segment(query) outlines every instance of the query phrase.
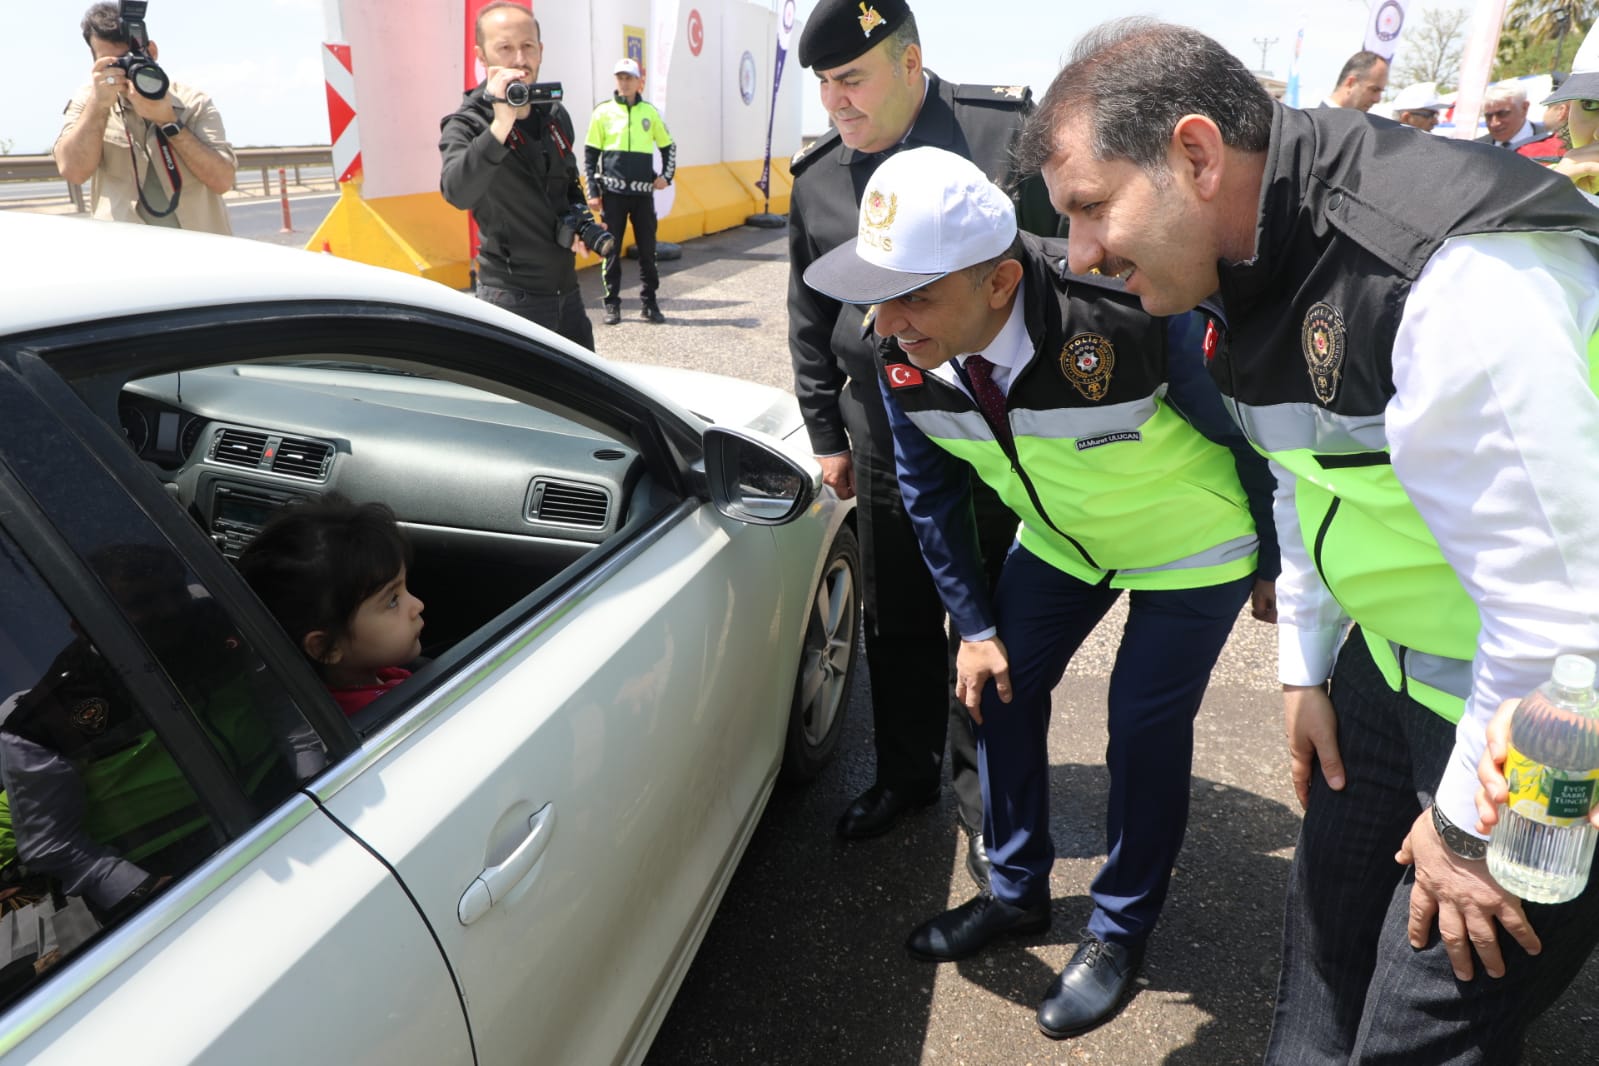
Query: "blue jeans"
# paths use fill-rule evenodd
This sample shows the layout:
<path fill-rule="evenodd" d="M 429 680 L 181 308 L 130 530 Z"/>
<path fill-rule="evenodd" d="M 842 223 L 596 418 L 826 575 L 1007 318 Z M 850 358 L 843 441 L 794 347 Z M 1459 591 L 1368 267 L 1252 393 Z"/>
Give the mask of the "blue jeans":
<path fill-rule="evenodd" d="M 1507 974 L 1499 979 L 1487 977 L 1477 959 L 1472 981 L 1457 981 L 1434 925 L 1427 948 L 1419 951 L 1409 945 L 1407 927 L 1413 870 L 1396 865 L 1392 857 L 1417 818 L 1430 803 L 1456 739 L 1454 725 L 1385 685 L 1359 633 L 1346 640 L 1334 670 L 1332 692 L 1346 783 L 1342 791 L 1330 790 L 1314 761 L 1311 791 L 1290 877 L 1277 1005 L 1266 1062 L 1283 1066 L 1390 1064 L 1394 1066 L 1492 1066 L 1517 1062 L 1526 1026 L 1570 984 L 1599 939 L 1599 878 L 1575 901 L 1558 905 L 1525 904 L 1526 916 L 1544 945 L 1540 956 L 1528 956 L 1508 934 L 1498 936 Z"/>
<path fill-rule="evenodd" d="M 484 284 L 480 282 L 475 293 L 479 299 L 507 310 L 557 333 L 591 352 L 595 350 L 592 324 L 585 312 L 580 288 L 575 287 L 563 293 L 551 294 L 537 294 L 516 288 L 506 288 Z"/>
<path fill-rule="evenodd" d="M 1187 589 L 1131 592 L 1128 618 L 1111 675 L 1108 704 L 1106 861 L 1090 888 L 1095 905 L 1088 929 L 1101 939 L 1131 947 L 1143 943 L 1158 919 L 1186 829 L 1195 720 L 1212 670 L 1254 581 L 1250 576 L 1218 585 Z M 1091 585 L 1069 576 L 1018 546 L 1006 561 L 995 598 L 997 633 L 1007 649 L 1013 697 L 1009 704 L 999 702 L 992 682 L 984 688 L 983 723 L 976 728 L 985 808 L 985 837 L 992 865 L 991 882 L 996 898 L 1028 906 L 1047 900 L 1055 850 L 1049 834 L 1049 767 L 1047 745 L 1052 696 L 1074 653 L 1121 593 L 1105 584 Z"/>

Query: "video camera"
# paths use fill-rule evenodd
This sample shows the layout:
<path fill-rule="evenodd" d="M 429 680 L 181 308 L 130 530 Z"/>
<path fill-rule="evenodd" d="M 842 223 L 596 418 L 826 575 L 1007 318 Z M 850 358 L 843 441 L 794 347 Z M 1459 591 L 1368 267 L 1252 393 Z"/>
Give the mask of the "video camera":
<path fill-rule="evenodd" d="M 159 100 L 166 96 L 170 86 L 170 79 L 147 53 L 148 37 L 144 22 L 147 0 L 118 0 L 119 30 L 130 42 L 130 52 L 117 59 L 112 65 L 121 68 L 137 92 L 148 99 Z"/>
<path fill-rule="evenodd" d="M 564 94 L 562 82 L 542 82 L 530 83 L 519 81 L 513 81 L 506 84 L 505 91 L 505 102 L 513 107 L 548 105 L 562 101 Z"/>

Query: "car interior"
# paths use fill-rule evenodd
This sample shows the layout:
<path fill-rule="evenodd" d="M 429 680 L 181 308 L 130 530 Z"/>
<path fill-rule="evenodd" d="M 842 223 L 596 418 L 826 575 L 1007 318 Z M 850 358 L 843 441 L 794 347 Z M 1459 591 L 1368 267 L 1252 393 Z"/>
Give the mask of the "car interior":
<path fill-rule="evenodd" d="M 116 419 L 128 444 L 225 556 L 232 561 L 280 508 L 334 492 L 356 503 L 379 501 L 391 507 L 412 549 L 407 585 L 424 602 L 423 660 L 436 659 L 528 597 L 559 584 L 555 579 L 628 526 L 658 512 L 667 498 L 650 477 L 637 445 L 544 407 L 378 358 L 317 354 L 159 374 L 127 381 L 116 399 Z M 364 713 L 353 724 L 362 730 L 390 716 Z"/>
<path fill-rule="evenodd" d="M 257 337 L 242 360 L 195 367 L 194 348 L 217 342 L 210 331 L 191 342 L 169 334 L 159 346 L 99 348 L 76 363 L 65 357 L 55 368 L 102 423 L 117 430 L 142 466 L 230 562 L 275 514 L 296 502 L 336 493 L 356 503 L 381 502 L 391 508 L 412 549 L 406 583 L 424 603 L 421 659 L 411 680 L 346 719 L 358 737 L 372 734 L 487 645 L 561 595 L 681 501 L 679 434 L 668 445 L 643 402 L 624 413 L 603 404 L 616 387 L 599 385 L 582 365 L 537 365 L 547 384 L 537 396 L 490 377 L 493 359 L 528 353 L 485 344 L 474 354 L 485 373 L 373 349 L 383 342 L 404 349 L 393 333 L 334 352 L 310 350 L 315 341 Z M 38 593 L 0 609 L 26 646 L 0 643 L 0 722 L 14 713 L 32 690 L 44 694 L 55 675 L 93 691 L 62 693 L 74 716 L 93 732 L 133 738 L 105 760 L 167 757 L 132 696 L 105 669 L 63 665 L 74 655 L 92 666 L 102 659 L 68 616 L 45 618 L 49 592 L 33 577 Z M 23 994 L 62 959 L 83 949 L 143 904 L 143 895 L 98 911 L 20 862 L 13 844 L 0 855 L 0 1006 Z M 212 852 L 219 838 L 174 770 L 167 819 L 187 818 L 175 835 L 123 853 L 167 872 L 153 891 Z M 281 768 L 275 760 L 291 757 L 274 748 L 243 781 L 269 808 L 325 762 Z M 239 729 L 208 719 L 202 700 L 194 704 L 212 742 L 243 759 Z M 30 571 L 0 536 L 0 569 L 15 594 Z M 208 649 L 204 634 L 186 643 L 243 678 L 260 674 Z M 0 793 L 0 846 L 12 839 L 9 788 Z M 441 337 L 411 323 L 416 346 L 436 353 Z M 178 579 L 179 600 L 209 595 Z M 228 650 L 240 647 L 225 621 L 207 633 L 224 633 Z M 228 698 L 223 708 L 264 704 Z"/>

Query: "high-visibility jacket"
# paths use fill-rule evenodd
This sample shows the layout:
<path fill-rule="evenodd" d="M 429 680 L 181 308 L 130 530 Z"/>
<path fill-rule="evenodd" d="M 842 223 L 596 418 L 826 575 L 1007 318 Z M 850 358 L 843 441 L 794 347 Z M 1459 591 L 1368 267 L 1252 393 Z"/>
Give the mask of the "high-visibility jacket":
<path fill-rule="evenodd" d="M 654 106 L 641 99 L 624 98 L 618 95 L 599 104 L 593 111 L 585 140 L 585 174 L 589 196 L 598 196 L 602 192 L 632 195 L 647 195 L 653 191 L 656 175 L 653 150 L 659 148 L 662 160 L 659 176 L 670 183 L 675 176 L 676 146 L 666 124 Z"/>
<path fill-rule="evenodd" d="M 1277 107 L 1268 158 L 1255 260 L 1222 269 L 1220 294 L 1227 313 L 1229 340 L 1212 364 L 1212 373 L 1252 443 L 1296 476 L 1295 499 L 1300 534 L 1322 581 L 1361 632 L 1387 684 L 1451 721 L 1459 721 L 1469 694 L 1480 626 L 1478 610 L 1391 467 L 1384 418 L 1394 393 L 1392 349 L 1414 280 L 1446 239 L 1474 234 L 1566 231 L 1599 235 L 1592 210 L 1564 177 L 1533 169 L 1511 153 L 1475 152 L 1472 167 L 1461 167 L 1458 149 L 1348 111 L 1303 112 Z M 1448 195 L 1433 196 L 1437 174 L 1450 174 Z M 1599 377 L 1593 345 L 1589 349 L 1590 379 Z"/>
<path fill-rule="evenodd" d="M 1006 400 L 1009 440 L 998 436 L 966 391 L 909 363 L 892 338 L 882 346 L 881 382 L 895 421 L 900 414 L 933 445 L 968 464 L 1020 518 L 1019 542 L 1035 555 L 1077 579 L 1131 589 L 1179 589 L 1221 584 L 1256 572 L 1257 534 L 1231 451 L 1200 434 L 1172 405 L 1167 397 L 1167 320 L 1151 318 L 1116 284 L 1074 276 L 1064 272 L 1065 241 L 1024 236 L 1023 310 L 1034 352 L 1028 363 L 1013 369 Z M 902 490 L 915 520 L 916 472 L 905 467 L 916 445 L 895 432 Z"/>

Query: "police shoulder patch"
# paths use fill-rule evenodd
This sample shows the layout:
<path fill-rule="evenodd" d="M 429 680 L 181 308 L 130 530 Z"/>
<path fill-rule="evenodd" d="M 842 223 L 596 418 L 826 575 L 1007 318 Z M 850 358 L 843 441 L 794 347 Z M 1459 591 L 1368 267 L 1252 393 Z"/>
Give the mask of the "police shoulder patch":
<path fill-rule="evenodd" d="M 1098 402 L 1107 395 L 1115 365 L 1114 347 L 1108 339 L 1099 334 L 1086 332 L 1074 335 L 1064 345 L 1059 358 L 1060 369 L 1066 380 L 1088 400 Z"/>
<path fill-rule="evenodd" d="M 1318 400 L 1324 405 L 1330 404 L 1336 396 L 1340 383 L 1346 347 L 1346 327 L 1341 311 L 1325 301 L 1312 305 L 1305 315 L 1301 332 L 1302 351 L 1309 371 L 1313 390 Z"/>

